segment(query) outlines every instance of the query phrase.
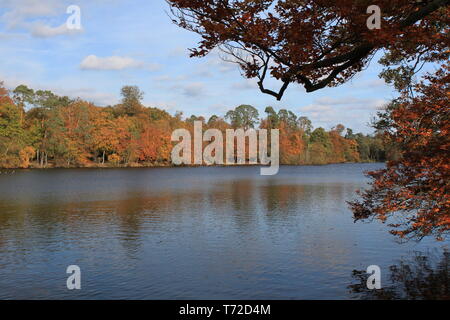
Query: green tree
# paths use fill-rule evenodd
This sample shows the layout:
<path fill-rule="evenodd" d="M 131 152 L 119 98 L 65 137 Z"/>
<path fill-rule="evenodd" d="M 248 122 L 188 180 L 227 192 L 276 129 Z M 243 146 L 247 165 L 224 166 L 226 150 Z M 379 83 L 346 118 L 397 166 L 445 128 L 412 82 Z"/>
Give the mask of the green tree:
<path fill-rule="evenodd" d="M 205 123 L 205 118 L 203 116 L 199 116 L 191 115 L 191 117 L 187 119 L 186 118 L 186 122 L 193 124 L 196 121 L 202 121 L 200 122 Z"/>
<path fill-rule="evenodd" d="M 134 116 L 142 110 L 142 105 L 141 103 L 145 94 L 140 90 L 138 86 L 123 86 L 121 90 L 122 100 L 122 106 L 125 114 L 129 116 Z"/>
<path fill-rule="evenodd" d="M 236 109 L 228 111 L 226 115 L 225 114 L 225 119 L 230 120 L 231 124 L 234 128 L 242 128 L 246 130 L 250 128 L 254 128 L 259 119 L 259 114 L 256 108 L 250 105 L 239 105 Z"/>
<path fill-rule="evenodd" d="M 13 101 L 14 101 L 16 105 L 20 106 L 21 108 L 25 108 L 26 105 L 32 105 L 34 102 L 35 98 L 35 94 L 34 90 L 29 88 L 25 85 L 20 85 L 14 89 L 13 92 Z"/>
<path fill-rule="evenodd" d="M 299 128 L 304 131 L 307 135 L 310 135 L 313 128 L 311 120 L 304 116 L 302 116 L 298 118 Z"/>
<path fill-rule="evenodd" d="M 278 113 L 278 117 L 280 121 L 285 123 L 285 124 L 289 129 L 294 130 L 296 129 L 298 125 L 297 122 L 297 116 L 291 111 L 289 111 L 285 109 L 281 109 Z"/>
<path fill-rule="evenodd" d="M 308 157 L 310 162 L 314 164 L 325 164 L 329 162 L 329 157 L 332 151 L 332 145 L 329 133 L 325 131 L 321 126 L 312 132 L 310 136 L 308 147 Z"/>
<path fill-rule="evenodd" d="M 217 115 L 212 115 L 209 119 L 207 123 L 208 123 L 209 126 L 214 125 L 212 124 L 216 123 L 219 118 Z"/>
<path fill-rule="evenodd" d="M 352 129 L 351 128 L 347 128 L 345 137 L 346 139 L 350 139 L 354 140 L 355 138 L 355 136 Z"/>
<path fill-rule="evenodd" d="M 324 147 L 328 148 L 330 145 L 330 141 L 329 134 L 321 127 L 319 127 L 312 132 L 310 136 L 310 142 L 313 143 L 320 143 L 325 146 Z"/>
<path fill-rule="evenodd" d="M 280 120 L 278 115 L 273 108 L 274 107 L 269 106 L 267 108 L 266 106 L 265 112 L 267 115 L 267 119 L 269 128 L 274 129 L 279 127 L 279 120 Z"/>
<path fill-rule="evenodd" d="M 21 111 L 18 107 L 11 103 L 0 103 L 0 146 L 2 158 L 6 158 L 11 150 L 16 146 L 20 146 L 23 142 L 24 133 L 23 129 L 21 125 Z"/>
<path fill-rule="evenodd" d="M 345 126 L 341 124 L 339 124 L 332 128 L 332 131 L 334 131 L 338 133 L 340 135 L 342 135 L 345 129 Z"/>

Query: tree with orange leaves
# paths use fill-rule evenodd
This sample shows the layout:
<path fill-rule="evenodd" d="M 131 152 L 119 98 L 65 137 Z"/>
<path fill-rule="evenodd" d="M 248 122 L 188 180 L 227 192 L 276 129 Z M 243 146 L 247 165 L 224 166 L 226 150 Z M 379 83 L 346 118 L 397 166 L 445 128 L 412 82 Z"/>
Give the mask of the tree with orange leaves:
<path fill-rule="evenodd" d="M 289 84 L 296 83 L 304 86 L 306 92 L 312 92 L 330 86 L 336 86 L 346 82 L 366 67 L 376 52 L 385 52 L 380 62 L 385 68 L 380 75 L 402 93 L 402 98 L 392 104 L 380 121 L 385 124 L 386 141 L 394 142 L 400 153 L 399 160 L 389 162 L 387 169 L 370 173 L 373 180 L 371 189 L 363 193 L 362 200 L 351 203 L 356 220 L 375 216 L 385 221 L 389 215 L 401 218 L 393 233 L 402 237 L 421 237 L 433 234 L 438 238 L 448 233 L 449 225 L 448 109 L 448 68 L 443 68 L 433 77 L 428 77 L 429 84 L 422 83 L 416 88 L 421 95 L 414 98 L 414 77 L 422 68 L 425 63 L 440 63 L 448 60 L 450 56 L 448 30 L 450 19 L 450 0 L 400 0 L 396 1 L 382 0 L 375 1 L 337 0 L 264 0 L 257 1 L 237 0 L 167 0 L 172 7 L 173 21 L 180 27 L 197 33 L 203 38 L 196 49 L 191 49 L 193 57 L 204 57 L 217 47 L 227 54 L 227 60 L 238 63 L 247 78 L 257 78 L 260 91 L 281 100 Z M 327 163 L 328 154 L 327 133 L 316 129 L 309 149 L 318 162 Z M 371 5 L 378 5 L 382 12 L 382 28 L 372 30 L 368 29 L 366 10 Z M 266 89 L 266 80 L 270 75 L 281 82 L 280 89 Z M 339 154 L 343 150 L 340 138 L 331 132 L 332 143 Z"/>
<path fill-rule="evenodd" d="M 303 133 L 300 129 L 294 128 L 289 127 L 285 121 L 280 121 L 279 127 L 280 133 L 280 162 L 284 164 L 297 164 L 301 163 L 305 150 L 305 144 L 303 140 Z"/>
<path fill-rule="evenodd" d="M 170 153 L 172 144 L 171 139 L 171 129 L 165 126 L 163 121 L 159 121 L 155 123 L 148 123 L 145 127 L 143 131 L 140 135 L 138 142 L 139 146 L 139 160 L 142 161 L 158 163 L 159 162 L 169 162 L 170 158 Z"/>
<path fill-rule="evenodd" d="M 389 78 L 391 62 L 401 64 L 402 76 L 407 77 L 414 74 L 414 68 L 424 62 L 448 59 L 446 27 L 449 21 L 449 8 L 450 0 L 430 0 L 426 1 L 402 0 L 262 0 L 255 1 L 241 0 L 166 0 L 171 6 L 174 23 L 183 28 L 199 34 L 202 38 L 197 48 L 191 50 L 193 57 L 204 57 L 217 47 L 226 54 L 225 59 L 239 64 L 246 78 L 257 78 L 260 91 L 281 100 L 288 86 L 295 83 L 302 85 L 308 93 L 330 86 L 336 86 L 346 82 L 367 65 L 376 52 L 383 51 L 387 54 L 382 62 L 386 63 L 387 68 L 385 75 Z M 370 17 L 366 10 L 372 5 L 378 5 L 382 12 L 382 25 L 380 29 L 369 30 L 366 23 Z M 266 89 L 266 80 L 270 76 L 280 81 L 280 89 Z"/>
<path fill-rule="evenodd" d="M 116 152 L 117 152 L 120 140 L 118 124 L 112 118 L 107 112 L 103 111 L 98 111 L 95 116 L 92 120 L 93 124 L 93 128 L 92 141 L 94 152 L 98 152 L 96 158 L 100 156 L 102 165 L 104 164 L 108 157 Z"/>
<path fill-rule="evenodd" d="M 389 107 L 378 123 L 381 129 L 385 129 L 385 135 L 398 146 L 401 153 L 399 160 L 386 163 L 388 168 L 368 173 L 373 178 L 371 188 L 362 192 L 362 200 L 350 202 L 356 220 L 374 217 L 384 221 L 393 220 L 391 224 L 393 234 L 397 235 L 404 239 L 419 238 L 426 236 L 433 235 L 438 239 L 442 239 L 450 233 L 450 92 L 449 84 L 450 82 L 449 63 L 433 75 L 429 75 L 414 88 L 418 95 L 414 97 L 408 94 L 406 90 L 402 96 Z"/>

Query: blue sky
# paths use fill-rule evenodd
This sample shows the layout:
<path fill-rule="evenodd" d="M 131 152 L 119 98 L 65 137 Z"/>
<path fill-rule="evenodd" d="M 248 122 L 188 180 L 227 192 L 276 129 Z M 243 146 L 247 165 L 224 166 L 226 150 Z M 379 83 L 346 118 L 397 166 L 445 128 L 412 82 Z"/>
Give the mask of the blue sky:
<path fill-rule="evenodd" d="M 351 82 L 337 88 L 328 88 L 312 93 L 306 93 L 300 85 L 292 85 L 281 102 L 259 92 L 254 81 L 243 79 L 236 65 L 224 62 L 215 54 L 202 59 L 189 58 L 187 48 L 195 47 L 199 37 L 172 24 L 168 15 L 168 6 L 164 0 L 69 0 L 0 0 L 0 79 L 10 89 L 22 83 L 36 89 L 49 89 L 59 94 L 83 98 L 99 105 L 118 104 L 122 85 L 137 85 L 145 92 L 144 105 L 167 109 L 171 114 L 180 109 L 187 117 L 192 114 L 208 116 L 213 114 L 224 115 L 226 111 L 242 104 L 250 104 L 258 108 L 262 114 L 266 106 L 272 106 L 276 109 L 285 108 L 293 111 L 300 116 L 308 116 L 316 127 L 321 126 L 328 129 L 339 123 L 356 130 L 368 133 L 372 131 L 367 125 L 376 110 L 395 96 L 395 92 L 378 78 L 380 68 L 375 58 L 369 68 L 355 77 Z M 64 27 L 68 16 L 66 10 L 69 5 L 78 5 L 81 9 L 82 30 L 75 32 Z"/>

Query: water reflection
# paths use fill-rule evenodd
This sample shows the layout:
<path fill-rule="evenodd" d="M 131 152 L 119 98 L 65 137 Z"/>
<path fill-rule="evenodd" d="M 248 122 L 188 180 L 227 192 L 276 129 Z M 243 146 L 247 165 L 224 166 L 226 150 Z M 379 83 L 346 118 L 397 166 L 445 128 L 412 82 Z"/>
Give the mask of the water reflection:
<path fill-rule="evenodd" d="M 350 286 L 351 292 L 357 297 L 363 299 L 398 300 L 402 299 L 415 300 L 450 300 L 450 253 L 447 249 L 442 252 L 435 250 L 431 252 L 415 252 L 412 257 L 403 259 L 396 265 L 392 265 L 389 269 L 390 274 L 388 284 L 383 285 L 383 288 L 379 290 L 368 290 L 366 285 L 367 275 L 365 271 L 353 270 L 353 277 L 357 283 Z"/>
<path fill-rule="evenodd" d="M 0 298 L 171 299 L 179 298 L 220 299 L 330 299 L 350 297 L 347 287 L 352 280 L 350 270 L 366 268 L 368 264 L 391 265 L 393 260 L 407 250 L 438 246 L 433 242 L 424 241 L 421 245 L 397 245 L 382 224 L 354 224 L 346 203 L 365 182 L 363 171 L 375 169 L 376 164 L 361 165 L 339 165 L 319 167 L 283 167 L 276 177 L 260 177 L 258 168 L 245 167 L 227 168 L 212 168 L 22 171 L 13 176 L 0 177 Z M 76 297 L 65 289 L 65 268 L 72 263 L 80 265 L 86 278 L 82 291 Z"/>

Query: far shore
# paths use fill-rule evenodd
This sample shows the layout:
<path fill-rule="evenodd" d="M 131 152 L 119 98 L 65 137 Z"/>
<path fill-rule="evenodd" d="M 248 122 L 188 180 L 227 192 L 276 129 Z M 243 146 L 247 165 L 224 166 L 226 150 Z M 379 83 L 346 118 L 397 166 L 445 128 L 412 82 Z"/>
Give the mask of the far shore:
<path fill-rule="evenodd" d="M 183 165 L 161 164 L 140 164 L 120 165 L 116 166 L 112 165 L 97 165 L 93 165 L 85 166 L 63 166 L 49 165 L 45 167 L 35 166 L 31 166 L 27 168 L 11 167 L 13 168 L 0 168 L 0 174 L 9 173 L 13 171 L 26 171 L 33 170 L 31 171 L 44 170 L 49 170 L 76 169 L 137 169 L 160 168 L 191 168 L 214 167 L 262 167 L 265 165 L 255 164 L 234 164 L 212 165 Z M 339 164 L 357 164 L 380 163 L 384 162 L 365 161 L 363 162 L 343 162 L 315 164 L 280 164 L 280 167 L 295 167 L 318 166 L 325 166 Z"/>

